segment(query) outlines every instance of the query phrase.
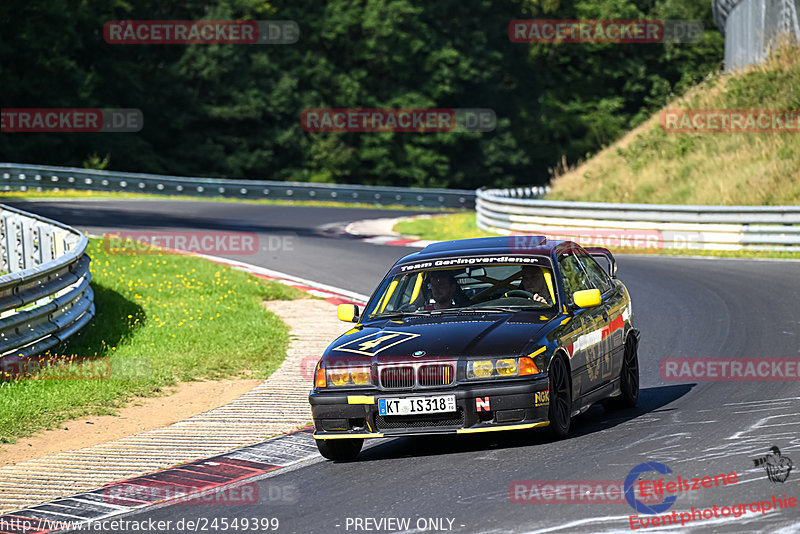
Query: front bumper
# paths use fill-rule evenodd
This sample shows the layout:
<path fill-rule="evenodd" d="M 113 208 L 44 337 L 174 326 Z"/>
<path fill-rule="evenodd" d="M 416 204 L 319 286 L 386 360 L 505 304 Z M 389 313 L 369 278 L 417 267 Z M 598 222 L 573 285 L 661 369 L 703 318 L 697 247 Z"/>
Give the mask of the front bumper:
<path fill-rule="evenodd" d="M 502 383 L 460 384 L 454 387 L 418 390 L 387 391 L 374 389 L 368 390 L 333 391 L 329 389 L 312 391 L 309 397 L 315 426 L 315 439 L 372 438 L 417 435 L 452 434 L 462 434 L 533 428 L 548 425 L 549 384 L 547 376 L 535 379 L 521 379 Z M 378 412 L 378 398 L 430 397 L 439 395 L 455 395 L 457 412 L 417 415 L 380 416 Z"/>

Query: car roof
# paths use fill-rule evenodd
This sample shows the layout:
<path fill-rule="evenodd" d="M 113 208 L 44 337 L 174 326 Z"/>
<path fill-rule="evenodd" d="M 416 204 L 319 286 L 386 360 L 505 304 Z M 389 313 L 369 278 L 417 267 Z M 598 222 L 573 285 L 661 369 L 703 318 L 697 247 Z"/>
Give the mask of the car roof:
<path fill-rule="evenodd" d="M 458 255 L 491 254 L 526 255 L 550 255 L 553 250 L 566 241 L 548 240 L 544 236 L 524 235 L 517 236 L 504 236 L 444 241 L 431 244 L 420 251 L 401 258 L 398 263 Z"/>

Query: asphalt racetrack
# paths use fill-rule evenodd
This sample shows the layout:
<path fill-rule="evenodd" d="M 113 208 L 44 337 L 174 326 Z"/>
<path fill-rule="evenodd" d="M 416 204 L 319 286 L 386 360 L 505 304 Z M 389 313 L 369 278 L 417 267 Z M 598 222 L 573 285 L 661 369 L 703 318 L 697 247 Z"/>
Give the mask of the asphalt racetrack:
<path fill-rule="evenodd" d="M 147 509 L 124 517 L 129 520 L 199 521 L 211 533 L 214 519 L 277 518 L 280 526 L 273 532 L 320 533 L 371 532 L 631 532 L 630 516 L 636 513 L 627 502 L 600 502 L 579 498 L 547 504 L 512 501 L 516 481 L 622 481 L 636 465 L 649 461 L 662 462 L 684 479 L 737 472 L 736 484 L 680 493 L 669 512 L 737 505 L 786 496 L 800 500 L 800 393 L 798 381 L 664 382 L 659 375 L 659 360 L 670 357 L 800 357 L 800 262 L 681 258 L 652 256 L 620 256 L 617 271 L 632 295 L 634 320 L 643 335 L 639 351 L 641 384 L 639 408 L 609 415 L 597 405 L 574 421 L 571 437 L 554 443 L 544 431 L 500 432 L 464 437 L 406 438 L 368 442 L 357 461 L 345 464 L 316 459 L 259 480 L 262 496 L 277 484 L 294 489 L 292 500 L 264 500 L 257 506 L 166 506 Z M 13 206 L 44 215 L 95 234 L 121 229 L 242 231 L 258 233 L 262 249 L 256 254 L 228 257 L 363 294 L 370 294 L 392 263 L 415 249 L 370 244 L 359 240 L 321 235 L 318 228 L 326 224 L 410 213 L 371 210 L 241 204 L 220 202 L 78 200 L 13 202 Z M 800 506 L 763 513 L 750 511 L 741 517 L 703 519 L 676 530 L 707 532 L 800 532 Z M 773 445 L 794 461 L 795 468 L 783 483 L 771 482 L 753 460 L 768 453 Z"/>

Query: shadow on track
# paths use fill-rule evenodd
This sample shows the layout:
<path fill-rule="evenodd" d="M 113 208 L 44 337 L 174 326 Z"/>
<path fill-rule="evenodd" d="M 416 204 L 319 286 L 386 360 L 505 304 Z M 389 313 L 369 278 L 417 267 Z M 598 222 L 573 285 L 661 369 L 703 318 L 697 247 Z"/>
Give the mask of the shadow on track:
<path fill-rule="evenodd" d="M 485 450 L 498 450 L 558 443 L 550 435 L 546 428 L 539 429 L 456 436 L 452 435 L 422 436 L 398 438 L 363 450 L 355 462 L 359 463 L 397 458 L 440 456 Z M 573 419 L 570 436 L 564 442 L 608 429 L 652 412 L 664 411 L 665 406 L 687 394 L 695 386 L 692 384 L 675 385 L 645 388 L 640 391 L 639 404 L 636 409 L 622 410 L 609 413 L 597 404 L 583 414 Z"/>

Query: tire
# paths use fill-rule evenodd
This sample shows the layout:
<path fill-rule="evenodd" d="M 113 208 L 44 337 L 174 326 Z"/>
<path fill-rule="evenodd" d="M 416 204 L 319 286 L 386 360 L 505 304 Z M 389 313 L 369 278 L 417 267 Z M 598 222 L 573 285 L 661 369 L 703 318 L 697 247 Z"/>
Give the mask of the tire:
<path fill-rule="evenodd" d="M 630 337 L 626 343 L 624 351 L 624 357 L 620 375 L 620 383 L 621 395 L 617 397 L 606 399 L 603 403 L 604 408 L 609 411 L 624 409 L 634 408 L 638 405 L 639 386 L 638 344 L 634 338 Z"/>
<path fill-rule="evenodd" d="M 317 439 L 316 444 L 321 455 L 327 459 L 335 461 L 352 461 L 358 456 L 363 444 L 364 439 Z"/>
<path fill-rule="evenodd" d="M 558 355 L 553 358 L 549 368 L 550 400 L 548 411 L 550 434 L 557 439 L 562 439 L 567 437 L 570 432 L 572 407 L 571 390 L 568 367 L 564 360 L 563 356 Z"/>

